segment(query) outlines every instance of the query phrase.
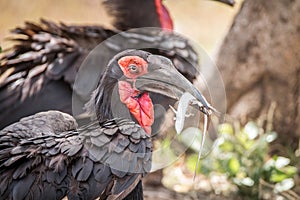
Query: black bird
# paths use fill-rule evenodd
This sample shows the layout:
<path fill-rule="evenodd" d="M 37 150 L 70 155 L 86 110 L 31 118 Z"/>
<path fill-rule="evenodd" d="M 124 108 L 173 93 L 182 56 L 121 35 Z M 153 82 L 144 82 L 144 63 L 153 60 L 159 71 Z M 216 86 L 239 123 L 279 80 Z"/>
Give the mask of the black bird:
<path fill-rule="evenodd" d="M 61 199 L 66 196 L 70 199 L 119 199 L 143 199 L 141 180 L 151 168 L 151 126 L 154 119 L 153 106 L 151 94 L 156 93 L 178 100 L 184 92 L 189 92 L 204 106 L 198 107 L 202 112 L 207 113 L 213 109 L 197 89 L 177 71 L 170 60 L 161 56 L 157 56 L 141 50 L 127 50 L 116 55 L 109 63 L 89 103 L 91 110 L 95 109 L 97 120 L 79 128 L 74 118 L 67 114 L 57 111 L 42 112 L 22 119 L 0 131 L 0 199 L 11 199 L 15 200 L 24 199 Z M 114 112 L 113 108 L 118 108 L 119 113 Z M 123 113 L 127 111 L 129 115 Z M 116 96 L 113 95 L 116 90 Z"/>
<path fill-rule="evenodd" d="M 168 11 L 161 0 L 109 0 L 103 1 L 110 14 L 114 19 L 114 23 L 115 30 L 109 30 L 101 26 L 70 26 L 62 23 L 58 24 L 42 19 L 39 25 L 27 22 L 23 28 L 17 28 L 12 31 L 16 34 L 17 43 L 11 51 L 0 58 L 0 129 L 18 120 L 23 117 L 31 115 L 37 112 L 55 109 L 71 114 L 72 112 L 72 94 L 77 97 L 78 109 L 75 114 L 79 114 L 83 112 L 81 109 L 90 95 L 91 89 L 85 89 L 86 79 L 74 86 L 76 75 L 83 61 L 93 48 L 100 43 L 123 30 L 141 27 L 160 27 L 166 29 L 173 29 L 173 23 Z M 198 57 L 191 45 L 187 40 L 169 31 L 133 31 L 126 33 L 121 33 L 118 40 L 111 40 L 102 44 L 107 48 L 98 62 L 102 62 L 102 66 L 106 66 L 110 56 L 129 48 L 135 48 L 151 46 L 151 52 L 163 55 L 171 59 L 178 70 L 191 81 L 197 76 L 197 71 L 195 68 L 198 62 Z M 231 0 L 220 0 L 230 4 Z"/>

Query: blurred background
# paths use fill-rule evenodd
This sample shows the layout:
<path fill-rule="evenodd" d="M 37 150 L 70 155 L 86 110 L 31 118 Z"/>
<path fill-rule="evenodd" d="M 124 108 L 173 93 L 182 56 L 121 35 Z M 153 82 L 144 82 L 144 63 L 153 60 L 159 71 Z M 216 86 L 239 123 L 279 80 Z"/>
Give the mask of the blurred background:
<path fill-rule="evenodd" d="M 300 159 L 299 120 L 300 86 L 299 52 L 299 18 L 287 13 L 300 13 L 299 1 L 292 1 L 287 4 L 283 1 L 279 0 L 274 1 L 248 0 L 246 5 L 241 7 L 243 1 L 237 0 L 234 8 L 211 1 L 201 0 L 166 0 L 164 2 L 174 20 L 175 30 L 202 46 L 205 51 L 215 60 L 223 76 L 226 89 L 228 108 L 228 115 L 224 124 L 220 125 L 218 132 L 220 137 L 211 143 L 214 147 L 212 152 L 200 162 L 195 181 L 193 177 L 198 149 L 192 148 L 183 156 L 172 165 L 152 176 L 146 181 L 145 195 L 146 199 L 294 199 L 299 199 L 300 189 L 299 173 Z M 71 24 L 103 25 L 111 29 L 109 14 L 104 11 L 99 0 L 29 0 L 0 0 L 0 45 L 4 50 L 13 44 L 5 39 L 10 37 L 9 31 L 17 26 L 23 26 L 25 21 L 39 22 L 40 18 Z M 159 146 L 169 145 L 170 141 L 166 139 L 154 145 Z M 165 158 L 175 156 L 174 152 L 168 151 L 164 153 Z M 237 13 L 243 9 L 238 18 L 235 20 Z"/>

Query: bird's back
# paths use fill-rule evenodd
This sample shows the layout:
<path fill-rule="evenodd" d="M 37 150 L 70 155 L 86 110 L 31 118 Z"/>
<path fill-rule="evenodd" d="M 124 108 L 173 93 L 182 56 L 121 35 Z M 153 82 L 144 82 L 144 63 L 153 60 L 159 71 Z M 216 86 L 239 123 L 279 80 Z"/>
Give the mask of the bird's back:
<path fill-rule="evenodd" d="M 143 176 L 150 170 L 151 164 L 151 143 L 149 138 L 140 126 L 131 121 L 117 119 L 113 120 L 109 120 L 101 124 L 97 122 L 78 128 L 74 118 L 58 111 L 50 111 L 41 113 L 25 118 L 18 122 L 4 129 L 0 133 L 0 199 L 61 199 L 66 196 L 70 199 L 94 199 L 98 197 L 116 199 L 125 197 L 133 190 Z"/>

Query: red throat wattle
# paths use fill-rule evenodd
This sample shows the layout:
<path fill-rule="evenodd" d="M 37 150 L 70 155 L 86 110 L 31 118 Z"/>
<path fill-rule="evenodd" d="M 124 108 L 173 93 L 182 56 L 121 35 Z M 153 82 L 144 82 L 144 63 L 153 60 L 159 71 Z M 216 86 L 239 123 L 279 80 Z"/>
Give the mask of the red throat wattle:
<path fill-rule="evenodd" d="M 162 4 L 162 0 L 155 0 L 156 10 L 157 13 L 159 17 L 160 25 L 161 23 L 161 28 L 168 30 L 173 30 L 173 22 L 168 11 L 164 5 Z"/>
<path fill-rule="evenodd" d="M 137 90 L 131 86 L 131 84 L 125 81 L 119 81 L 118 83 L 119 89 L 119 93 L 121 102 L 125 104 L 128 108 L 130 112 L 135 118 L 142 127 L 143 127 L 147 134 L 151 135 L 151 127 L 154 121 L 154 114 L 153 105 L 151 100 L 149 94 L 145 92 L 145 93 L 142 94 Z"/>
<path fill-rule="evenodd" d="M 125 104 L 131 113 L 142 127 L 143 127 L 147 134 L 151 135 L 151 127 L 154 121 L 154 114 L 153 105 L 149 95 L 147 92 L 142 93 L 134 87 L 135 81 L 137 77 L 148 73 L 148 63 L 142 58 L 138 56 L 126 56 L 117 61 L 120 67 L 123 72 L 124 76 L 128 78 L 127 82 L 119 80 L 118 84 L 119 88 L 119 93 L 121 102 Z"/>

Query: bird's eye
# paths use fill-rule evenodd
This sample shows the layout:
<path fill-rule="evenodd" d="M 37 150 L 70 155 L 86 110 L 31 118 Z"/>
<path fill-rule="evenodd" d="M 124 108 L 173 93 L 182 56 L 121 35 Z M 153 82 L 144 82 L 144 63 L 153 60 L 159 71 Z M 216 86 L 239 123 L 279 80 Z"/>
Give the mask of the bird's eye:
<path fill-rule="evenodd" d="M 128 66 L 130 73 L 134 73 L 135 74 L 139 73 L 139 69 L 136 65 L 133 64 L 129 65 L 129 68 Z"/>

